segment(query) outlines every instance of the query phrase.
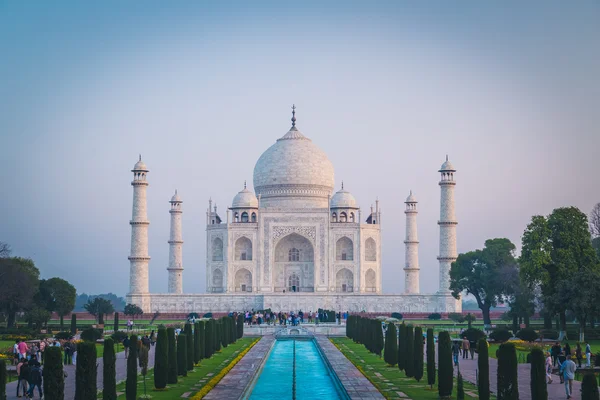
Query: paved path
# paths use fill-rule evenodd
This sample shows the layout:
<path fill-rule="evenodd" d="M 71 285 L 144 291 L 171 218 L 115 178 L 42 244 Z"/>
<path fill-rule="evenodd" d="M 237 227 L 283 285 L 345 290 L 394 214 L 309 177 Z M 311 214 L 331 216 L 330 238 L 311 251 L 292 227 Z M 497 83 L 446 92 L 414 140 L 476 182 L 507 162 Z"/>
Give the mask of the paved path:
<path fill-rule="evenodd" d="M 518 374 L 519 396 L 520 400 L 536 400 L 531 398 L 530 379 L 530 364 L 518 364 Z M 476 384 L 477 354 L 475 360 L 459 358 L 459 367 L 464 379 L 472 383 Z M 548 385 L 549 400 L 562 399 L 566 399 L 566 394 L 564 384 L 560 384 L 559 376 L 553 375 L 554 382 Z M 497 391 L 497 360 L 493 358 L 489 358 L 490 388 L 495 394 Z M 581 386 L 580 382 L 574 381 L 572 399 L 577 400 L 581 399 L 581 395 L 580 390 Z M 457 371 L 455 367 L 455 373 Z"/>
<path fill-rule="evenodd" d="M 75 394 L 75 371 L 76 367 L 73 365 L 68 365 L 63 367 L 68 375 L 65 381 L 65 400 L 73 399 Z M 116 381 L 118 382 L 126 379 L 127 372 L 125 355 L 124 351 L 116 354 Z M 103 388 L 103 358 L 97 358 L 97 387 L 99 391 Z M 20 400 L 16 396 L 17 381 L 7 384 L 7 400 Z M 149 367 L 154 365 L 154 352 L 155 346 L 152 346 L 149 354 Z M 34 393 L 34 398 L 38 399 L 37 387 Z M 154 385 L 151 381 L 149 385 Z M 140 370 L 138 367 L 138 373 Z"/>

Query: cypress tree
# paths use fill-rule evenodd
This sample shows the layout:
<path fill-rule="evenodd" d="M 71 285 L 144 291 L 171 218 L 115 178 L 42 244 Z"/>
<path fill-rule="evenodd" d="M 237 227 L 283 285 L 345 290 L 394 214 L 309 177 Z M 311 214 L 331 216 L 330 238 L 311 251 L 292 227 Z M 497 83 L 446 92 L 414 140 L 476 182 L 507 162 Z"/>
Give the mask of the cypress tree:
<path fill-rule="evenodd" d="M 206 348 L 205 339 L 205 321 L 199 321 L 198 324 L 199 336 L 199 340 L 200 360 L 201 360 L 205 358 L 205 346 Z"/>
<path fill-rule="evenodd" d="M 431 389 L 433 384 L 435 384 L 436 367 L 435 366 L 435 345 L 434 332 L 432 328 L 428 328 L 427 331 L 427 379 Z"/>
<path fill-rule="evenodd" d="M 231 330 L 230 336 L 231 344 L 232 344 L 236 343 L 237 339 L 237 332 L 236 321 L 234 316 L 231 316 L 229 321 Z"/>
<path fill-rule="evenodd" d="M 446 330 L 439 333 L 438 340 L 438 390 L 440 399 L 450 399 L 452 394 L 453 386 L 453 365 L 451 343 L 451 339 L 449 334 Z"/>
<path fill-rule="evenodd" d="M 386 333 L 385 342 L 384 359 L 387 364 L 394 367 L 397 363 L 397 359 L 398 353 L 397 345 L 396 328 L 394 323 L 389 323 Z"/>
<path fill-rule="evenodd" d="M 0 400 L 6 400 L 7 396 L 6 395 L 6 389 L 7 375 L 6 362 L 4 359 L 0 359 Z M 61 366 L 62 368 L 62 364 L 61 362 Z M 45 390 L 44 388 L 44 392 L 45 394 Z"/>
<path fill-rule="evenodd" d="M 480 400 L 490 400 L 489 369 L 489 352 L 487 340 L 485 338 L 481 338 L 478 342 L 477 348 L 478 354 L 478 368 L 479 372 L 478 381 L 478 392 Z"/>
<path fill-rule="evenodd" d="M 78 343 L 77 349 L 76 380 L 75 400 L 84 400 L 95 399 L 97 396 L 97 366 L 96 361 L 97 355 L 95 343 L 86 341 Z"/>
<path fill-rule="evenodd" d="M 214 346 L 212 343 L 212 336 L 213 330 L 212 325 L 213 321 L 214 320 L 210 319 L 205 323 L 205 348 L 204 357 L 209 359 L 212 355 L 214 350 Z"/>
<path fill-rule="evenodd" d="M 117 312 L 114 313 L 114 318 L 113 322 L 114 326 L 113 328 L 114 332 L 117 332 L 119 329 L 119 313 Z"/>
<path fill-rule="evenodd" d="M 406 337 L 406 326 L 403 322 L 399 327 L 398 357 L 397 361 L 399 370 L 404 370 L 406 365 L 406 355 L 405 351 Z"/>
<path fill-rule="evenodd" d="M 229 318 L 228 317 L 225 317 L 221 318 L 221 344 L 223 348 L 227 347 L 229 343 L 229 337 L 228 337 L 230 330 L 228 323 Z"/>
<path fill-rule="evenodd" d="M 544 352 L 538 348 L 534 348 L 531 352 L 531 367 L 530 371 L 531 375 L 531 380 L 530 382 L 532 399 L 548 400 L 548 395 L 546 379 L 545 362 Z"/>
<path fill-rule="evenodd" d="M 167 328 L 168 350 L 168 360 L 167 383 L 170 384 L 176 384 L 178 380 L 177 355 L 177 344 L 175 336 L 175 328 L 170 327 Z"/>
<path fill-rule="evenodd" d="M 382 353 L 384 349 L 384 340 L 383 333 L 382 324 L 379 320 L 375 320 L 376 322 L 376 353 L 381 357 Z"/>
<path fill-rule="evenodd" d="M 112 338 L 108 337 L 104 340 L 103 367 L 103 394 L 102 396 L 103 400 L 117 400 L 116 389 L 116 359 L 114 341 Z"/>
<path fill-rule="evenodd" d="M 414 360 L 414 376 L 418 383 L 422 379 L 423 375 L 423 360 L 424 356 L 423 351 L 423 335 L 421 327 L 416 327 L 414 331 L 414 354 L 413 352 Z"/>
<path fill-rule="evenodd" d="M 137 335 L 131 335 L 130 337 L 129 354 L 127 360 L 126 390 L 126 400 L 137 400 L 137 374 L 138 352 L 138 340 Z"/>
<path fill-rule="evenodd" d="M 74 335 L 77 333 L 77 321 L 76 314 L 73 313 L 71 316 L 71 334 Z"/>
<path fill-rule="evenodd" d="M 44 368 L 43 391 L 44 394 L 47 399 L 64 399 L 64 378 L 62 354 L 60 347 L 47 347 L 44 352 Z M 5 369 L 3 365 L 0 365 L 0 374 L 5 373 Z M 0 395 L 0 399 L 4 400 L 7 398 Z M 3 386 L 1 381 L 0 384 L 0 391 Z"/>
<path fill-rule="evenodd" d="M 193 340 L 194 338 L 192 330 L 192 326 L 190 323 L 186 323 L 185 326 L 186 344 L 187 348 L 186 361 L 186 367 L 188 371 L 192 371 L 194 364 L 194 344 Z"/>
<path fill-rule="evenodd" d="M 220 329 L 221 325 L 219 320 L 215 319 L 212 324 L 213 328 L 213 337 L 212 341 L 214 348 L 214 352 L 213 354 L 217 352 L 220 352 L 221 348 L 221 341 L 220 336 L 221 338 Z"/>
<path fill-rule="evenodd" d="M 167 335 L 167 331 L 165 327 L 161 325 L 158 329 L 154 365 L 154 385 L 156 389 L 163 389 L 166 387 L 168 379 L 169 359 L 169 341 Z"/>
<path fill-rule="evenodd" d="M 198 364 L 201 358 L 200 347 L 200 343 L 199 322 L 194 323 L 194 364 Z"/>
<path fill-rule="evenodd" d="M 241 314 L 239 314 L 237 318 L 237 338 L 239 339 L 243 337 L 244 320 L 244 316 Z"/>
<path fill-rule="evenodd" d="M 458 373 L 457 380 L 457 400 L 463 400 L 465 399 L 464 386 L 462 375 L 459 371 Z"/>
<path fill-rule="evenodd" d="M 177 342 L 178 369 L 178 374 L 181 376 L 187 376 L 187 349 L 186 334 L 182 332 L 178 335 Z"/>
<path fill-rule="evenodd" d="M 593 372 L 586 372 L 583 376 L 582 382 L 581 389 L 582 396 L 580 397 L 584 400 L 599 400 L 599 392 L 597 383 Z"/>
<path fill-rule="evenodd" d="M 516 350 L 513 343 L 508 342 L 500 345 L 497 355 L 498 356 L 497 385 L 498 391 L 497 396 L 498 400 L 519 400 L 519 395 L 518 391 L 517 362 Z"/>
<path fill-rule="evenodd" d="M 407 342 L 406 350 L 406 356 L 405 373 L 407 377 L 414 377 L 415 364 L 414 343 L 413 325 L 408 325 L 406 331 L 407 332 L 406 337 L 406 344 Z"/>
<path fill-rule="evenodd" d="M 353 320 L 352 316 L 348 316 L 346 327 L 346 335 L 349 339 L 353 339 L 352 334 L 352 320 Z"/>

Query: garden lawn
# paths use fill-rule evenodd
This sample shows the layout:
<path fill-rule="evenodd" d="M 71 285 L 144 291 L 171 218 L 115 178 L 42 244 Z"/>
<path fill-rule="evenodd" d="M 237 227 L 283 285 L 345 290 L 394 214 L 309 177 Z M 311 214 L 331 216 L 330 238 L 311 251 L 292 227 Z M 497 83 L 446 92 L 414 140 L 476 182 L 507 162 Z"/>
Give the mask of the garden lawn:
<path fill-rule="evenodd" d="M 386 399 L 401 399 L 397 392 L 403 393 L 412 399 L 438 399 L 437 377 L 432 389 L 427 384 L 427 370 L 425 364 L 423 377 L 419 383 L 413 378 L 407 378 L 404 372 L 399 370 L 397 366 L 391 367 L 387 365 L 383 359 L 370 352 L 361 344 L 354 343 L 351 339 L 345 338 L 333 338 L 330 339 L 355 366 L 373 383 Z M 465 381 L 464 386 L 465 392 L 477 393 L 477 387 Z M 456 379 L 455 379 L 452 398 L 456 398 Z M 473 398 L 467 394 L 465 398 Z"/>
<path fill-rule="evenodd" d="M 146 379 L 146 390 L 148 395 L 152 396 L 152 400 L 167 400 L 181 398 L 183 394 L 190 393 L 187 397 L 191 397 L 198 392 L 216 375 L 231 363 L 240 353 L 253 343 L 260 339 L 254 338 L 243 338 L 237 340 L 235 344 L 231 344 L 226 348 L 222 348 L 220 352 L 216 353 L 209 359 L 204 359 L 190 372 L 189 370 L 187 377 L 179 377 L 177 384 L 171 384 L 167 385 L 167 390 L 162 391 L 154 390 L 153 370 L 149 370 Z M 138 375 L 138 380 L 137 397 L 140 398 L 144 393 L 144 384 L 143 376 Z M 117 387 L 117 392 L 122 394 L 118 396 L 118 399 L 125 399 L 125 382 L 121 382 Z M 97 399 L 102 399 L 101 393 Z"/>

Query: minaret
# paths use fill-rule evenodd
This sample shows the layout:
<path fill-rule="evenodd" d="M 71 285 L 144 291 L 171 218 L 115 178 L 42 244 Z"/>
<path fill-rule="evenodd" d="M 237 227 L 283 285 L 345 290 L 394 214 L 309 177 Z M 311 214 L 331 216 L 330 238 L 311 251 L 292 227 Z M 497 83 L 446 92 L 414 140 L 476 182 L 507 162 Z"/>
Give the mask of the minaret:
<path fill-rule="evenodd" d="M 455 215 L 454 190 L 456 183 L 454 180 L 454 174 L 456 171 L 446 156 L 446 160 L 439 171 L 441 174 L 441 180 L 439 184 L 441 188 L 440 219 L 438 222 L 440 228 L 439 267 L 440 268 L 439 275 L 440 280 L 439 289 L 439 293 L 449 293 L 450 280 L 449 276 L 451 265 L 457 258 L 456 241 L 456 227 L 457 223 Z"/>
<path fill-rule="evenodd" d="M 131 184 L 133 187 L 133 201 L 132 220 L 129 222 L 132 228 L 131 237 L 131 249 L 129 258 L 130 262 L 130 294 L 141 294 L 148 293 L 149 289 L 148 266 L 150 258 L 148 255 L 148 230 L 149 222 L 147 219 L 147 207 L 146 192 L 148 185 L 146 178 L 148 171 L 146 165 L 141 161 L 141 154 L 139 160 L 135 165 L 133 170 L 134 178 Z"/>
<path fill-rule="evenodd" d="M 168 272 L 168 293 L 172 293 L 179 294 L 183 293 L 182 286 L 182 273 L 183 269 L 182 264 L 182 246 L 183 242 L 182 237 L 182 211 L 181 206 L 182 202 L 176 191 L 170 201 L 171 208 L 169 212 L 171 216 L 169 248 L 169 267 L 167 268 Z"/>
<path fill-rule="evenodd" d="M 410 294 L 418 294 L 420 290 L 419 287 L 419 276 L 420 272 L 418 252 L 418 247 L 419 243 L 418 239 L 417 222 L 417 214 L 418 214 L 416 197 L 412 194 L 412 190 L 405 202 L 406 206 L 405 215 L 406 213 L 406 240 L 404 241 L 405 245 L 405 265 L 404 269 L 405 273 L 405 293 Z"/>

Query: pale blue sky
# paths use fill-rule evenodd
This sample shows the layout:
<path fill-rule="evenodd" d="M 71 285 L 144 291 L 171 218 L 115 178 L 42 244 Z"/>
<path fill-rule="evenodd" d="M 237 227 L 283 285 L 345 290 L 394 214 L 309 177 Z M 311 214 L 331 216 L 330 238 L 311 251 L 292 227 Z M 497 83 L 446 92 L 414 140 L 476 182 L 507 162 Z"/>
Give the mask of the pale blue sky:
<path fill-rule="evenodd" d="M 365 212 L 378 195 L 382 206 L 384 292 L 393 293 L 403 290 L 404 238 L 404 200 L 412 188 L 419 200 L 421 291 L 437 290 L 439 193 L 437 171 L 447 153 L 457 169 L 458 250 L 462 252 L 481 247 L 486 238 L 507 237 L 517 244 L 532 214 L 547 214 L 555 207 L 573 205 L 588 213 L 600 197 L 597 160 L 600 143 L 600 2 L 526 2 L 404 2 L 221 2 L 32 2 L 0 1 L 0 240 L 11 244 L 16 255 L 34 258 L 44 277 L 61 276 L 74 283 L 80 293 L 114 292 L 124 296 L 128 289 L 131 204 L 131 169 L 140 152 L 150 169 L 148 199 L 150 226 L 150 289 L 156 292 L 166 292 L 169 224 L 168 201 L 176 187 L 184 201 L 184 292 L 205 291 L 205 212 L 210 195 L 223 211 L 246 180 L 251 183 L 254 165 L 260 154 L 289 129 L 290 105 L 296 103 L 299 128 L 328 154 L 334 165 L 338 188 L 342 179 Z"/>

